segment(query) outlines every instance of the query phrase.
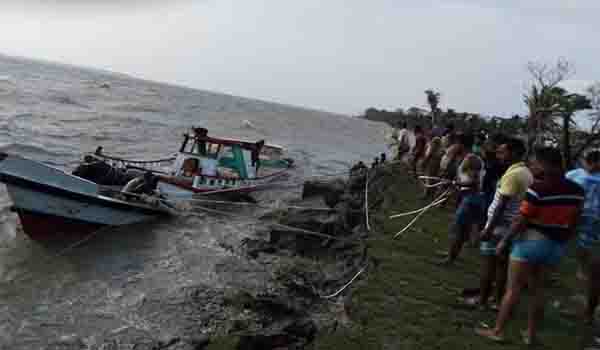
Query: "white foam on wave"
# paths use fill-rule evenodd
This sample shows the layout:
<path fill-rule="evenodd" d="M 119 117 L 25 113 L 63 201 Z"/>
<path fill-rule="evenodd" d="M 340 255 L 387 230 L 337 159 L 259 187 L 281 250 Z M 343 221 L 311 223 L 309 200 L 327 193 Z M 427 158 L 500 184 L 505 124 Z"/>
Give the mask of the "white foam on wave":
<path fill-rule="evenodd" d="M 2 96 L 11 95 L 15 93 L 17 89 L 16 86 L 16 82 L 11 76 L 7 75 L 0 75 L 0 96 Z"/>
<path fill-rule="evenodd" d="M 242 126 L 245 128 L 252 129 L 256 129 L 256 128 L 252 122 L 246 119 L 245 118 L 242 122 Z"/>

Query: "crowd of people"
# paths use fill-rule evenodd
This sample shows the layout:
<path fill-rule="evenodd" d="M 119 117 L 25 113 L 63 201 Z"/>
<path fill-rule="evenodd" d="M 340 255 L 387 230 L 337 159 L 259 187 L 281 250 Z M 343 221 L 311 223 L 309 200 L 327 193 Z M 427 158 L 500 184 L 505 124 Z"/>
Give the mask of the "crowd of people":
<path fill-rule="evenodd" d="M 528 150 L 524 141 L 514 136 L 458 131 L 450 124 L 443 129 L 425 130 L 418 125 L 409 131 L 405 122 L 394 132 L 392 145 L 395 151 L 395 159 L 404 161 L 411 172 L 428 185 L 436 181 L 444 186 L 424 186 L 423 198 L 433 199 L 451 190 L 456 196 L 455 216 L 449 230 L 450 246 L 446 257 L 437 263 L 450 268 L 459 256 L 465 243 L 479 246 L 481 258 L 480 285 L 465 295 L 463 302 L 469 305 L 498 311 L 495 327 L 475 329 L 477 334 L 495 341 L 503 341 L 505 326 L 524 289 L 530 293 L 528 329 L 521 334 L 527 344 L 535 343 L 539 321 L 543 314 L 544 304 L 543 293 L 545 276 L 554 271 L 567 253 L 569 241 L 575 241 L 578 270 L 572 274 L 585 285 L 587 300 L 583 313 L 587 323 L 592 324 L 600 295 L 600 189 L 600 150 L 591 150 L 585 153 L 579 168 L 567 171 L 560 151 L 553 147 L 543 146 Z"/>

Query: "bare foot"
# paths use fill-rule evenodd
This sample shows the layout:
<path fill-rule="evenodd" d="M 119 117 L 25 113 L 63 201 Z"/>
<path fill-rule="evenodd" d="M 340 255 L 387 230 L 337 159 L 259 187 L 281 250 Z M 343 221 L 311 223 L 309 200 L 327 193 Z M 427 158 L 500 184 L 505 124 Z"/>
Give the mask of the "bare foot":
<path fill-rule="evenodd" d="M 436 265 L 445 267 L 449 267 L 453 265 L 454 263 L 454 261 L 448 257 L 446 258 L 445 258 L 436 262 Z"/>
<path fill-rule="evenodd" d="M 475 331 L 476 334 L 489 339 L 495 342 L 503 342 L 504 338 L 502 334 L 493 329 L 489 328 L 476 328 Z"/>

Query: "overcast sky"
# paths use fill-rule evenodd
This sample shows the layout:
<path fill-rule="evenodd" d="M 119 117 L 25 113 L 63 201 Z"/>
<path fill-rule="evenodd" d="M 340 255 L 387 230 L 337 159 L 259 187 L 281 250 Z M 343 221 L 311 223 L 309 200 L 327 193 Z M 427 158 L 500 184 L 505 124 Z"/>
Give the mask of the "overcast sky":
<path fill-rule="evenodd" d="M 584 81 L 600 80 L 600 43 L 600 0 L 312 0 L 128 0 L 5 0 L 0 5 L 0 53 L 113 70 L 148 79 L 178 84 L 208 90 L 349 114 L 357 114 L 370 106 L 389 109 L 425 105 L 424 89 L 433 88 L 442 92 L 442 106 L 464 111 L 504 115 L 523 112 L 522 96 L 527 78 L 525 66 L 529 60 L 555 61 L 559 56 L 568 57 L 577 67 L 576 79 Z"/>

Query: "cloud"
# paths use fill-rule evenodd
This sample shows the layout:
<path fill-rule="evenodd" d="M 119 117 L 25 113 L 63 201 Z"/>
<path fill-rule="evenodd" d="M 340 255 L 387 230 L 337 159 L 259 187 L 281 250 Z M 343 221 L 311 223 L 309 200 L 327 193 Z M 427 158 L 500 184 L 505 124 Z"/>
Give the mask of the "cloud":
<path fill-rule="evenodd" d="M 583 80 L 572 79 L 561 82 L 559 85 L 566 90 L 572 93 L 583 94 L 587 94 L 587 89 L 596 84 L 598 84 L 597 83 L 591 80 Z"/>
<path fill-rule="evenodd" d="M 94 0 L 8 0 L 2 3 L 3 11 L 10 11 L 14 12 L 29 11 L 45 13 L 51 13 L 63 15 L 75 15 L 95 13 L 106 14 L 128 11 L 154 11 L 161 8 L 172 7 L 176 5 L 195 2 L 191 0 Z"/>
<path fill-rule="evenodd" d="M 13 0 L 12 9 L 26 6 L 31 9 L 7 14 L 4 1 L 0 15 L 0 31 L 5 33 L 0 50 L 9 54 L 107 69 L 145 78 L 238 95 L 355 114 L 370 106 L 390 109 L 425 105 L 424 89 L 432 88 L 442 92 L 442 106 L 458 110 L 503 115 L 527 112 L 521 98 L 529 78 L 525 66 L 528 60 L 554 62 L 559 57 L 565 57 L 575 64 L 577 72 L 575 79 L 600 79 L 600 68 L 596 59 L 600 53 L 596 36 L 600 29 L 597 21 L 590 21 L 598 12 L 600 2 L 573 1 L 459 0 L 312 0 L 121 0 L 83 1 Z"/>
<path fill-rule="evenodd" d="M 454 0 L 460 3 L 475 7 L 488 8 L 496 9 L 505 11 L 512 16 L 523 16 L 554 19 L 559 19 L 563 22 L 573 22 L 577 23 L 588 22 L 597 22 L 597 14 L 600 9 L 600 1 L 594 0 L 492 0 Z"/>

